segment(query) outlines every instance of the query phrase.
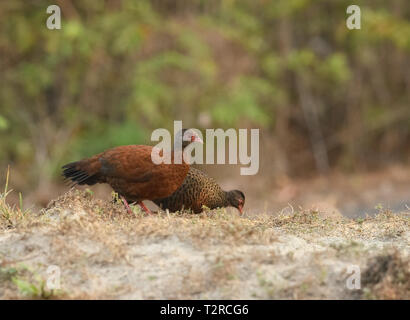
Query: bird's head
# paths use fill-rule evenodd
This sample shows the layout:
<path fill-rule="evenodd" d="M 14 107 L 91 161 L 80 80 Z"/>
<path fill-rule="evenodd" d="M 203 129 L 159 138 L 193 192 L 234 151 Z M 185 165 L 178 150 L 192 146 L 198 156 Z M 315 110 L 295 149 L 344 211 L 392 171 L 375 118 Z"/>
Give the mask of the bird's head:
<path fill-rule="evenodd" d="M 182 147 L 183 149 L 189 145 L 190 143 L 197 142 L 203 144 L 203 141 L 199 135 L 195 130 L 191 129 L 182 129 L 182 130 L 178 132 L 176 136 L 175 141 L 176 144 L 180 144 L 182 141 Z"/>
<path fill-rule="evenodd" d="M 244 193 L 239 190 L 232 190 L 228 192 L 228 201 L 230 205 L 238 209 L 241 215 L 242 213 L 243 215 L 243 209 L 245 202 L 245 197 Z"/>

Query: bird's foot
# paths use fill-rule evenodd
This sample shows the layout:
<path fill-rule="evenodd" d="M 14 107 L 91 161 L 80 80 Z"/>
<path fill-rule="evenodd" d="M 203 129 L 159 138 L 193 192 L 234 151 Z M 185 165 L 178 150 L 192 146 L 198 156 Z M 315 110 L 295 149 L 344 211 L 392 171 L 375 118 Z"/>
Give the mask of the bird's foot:
<path fill-rule="evenodd" d="M 133 212 L 130 207 L 126 199 L 122 196 L 121 197 L 122 202 L 123 200 L 124 205 L 126 208 L 129 214 L 133 214 Z"/>
<path fill-rule="evenodd" d="M 152 215 L 152 212 L 146 207 L 142 201 L 138 202 L 138 203 L 140 206 L 147 214 Z"/>

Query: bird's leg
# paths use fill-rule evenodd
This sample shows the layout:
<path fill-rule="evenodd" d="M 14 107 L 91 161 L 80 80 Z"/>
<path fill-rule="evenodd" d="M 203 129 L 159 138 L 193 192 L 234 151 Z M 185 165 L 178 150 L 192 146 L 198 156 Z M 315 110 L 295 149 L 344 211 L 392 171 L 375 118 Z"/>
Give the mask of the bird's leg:
<path fill-rule="evenodd" d="M 122 196 L 121 195 L 122 202 L 123 200 L 124 205 L 126 208 L 129 214 L 133 214 L 133 212 L 130 207 L 126 199 Z"/>
<path fill-rule="evenodd" d="M 138 203 L 145 212 L 151 215 L 152 213 L 144 204 L 141 200 L 139 203 L 138 201 Z"/>

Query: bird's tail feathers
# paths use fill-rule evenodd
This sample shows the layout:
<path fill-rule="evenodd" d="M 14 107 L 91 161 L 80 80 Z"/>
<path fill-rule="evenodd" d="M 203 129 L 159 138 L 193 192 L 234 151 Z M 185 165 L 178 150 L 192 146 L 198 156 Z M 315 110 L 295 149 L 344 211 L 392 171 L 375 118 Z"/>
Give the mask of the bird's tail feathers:
<path fill-rule="evenodd" d="M 65 179 L 73 181 L 73 186 L 78 184 L 79 185 L 93 185 L 99 182 L 98 176 L 96 172 L 91 170 L 92 166 L 90 164 L 90 160 L 83 160 L 74 162 L 66 164 L 62 167 L 63 171 L 63 175 Z"/>

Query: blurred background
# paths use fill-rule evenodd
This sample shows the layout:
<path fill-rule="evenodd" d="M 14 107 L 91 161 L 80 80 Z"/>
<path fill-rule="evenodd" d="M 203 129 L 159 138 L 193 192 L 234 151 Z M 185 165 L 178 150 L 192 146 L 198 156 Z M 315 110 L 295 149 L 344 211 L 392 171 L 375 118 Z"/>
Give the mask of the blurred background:
<path fill-rule="evenodd" d="M 406 0 L 371 0 L 353 1 L 362 9 L 361 30 L 348 30 L 346 9 L 352 1 L 336 0 L 137 0 L 53 0 L 0 1 L 0 171 L 2 185 L 9 164 L 11 169 L 11 185 L 15 192 L 13 201 L 18 201 L 18 191 L 23 194 L 25 205 L 40 207 L 67 190 L 62 181 L 60 167 L 64 163 L 94 154 L 113 146 L 128 144 L 155 144 L 150 141 L 151 130 L 161 127 L 173 129 L 173 120 L 183 120 L 184 127 L 207 128 L 260 128 L 260 170 L 256 176 L 240 176 L 239 166 L 227 165 L 200 166 L 227 188 L 239 188 L 245 192 L 248 213 L 294 211 L 300 206 L 356 216 L 374 212 L 380 205 L 403 211 L 410 202 L 410 2 Z M 60 5 L 62 15 L 62 30 L 46 29 L 46 7 L 52 4 Z M 104 198 L 111 191 L 98 185 L 92 190 Z"/>

